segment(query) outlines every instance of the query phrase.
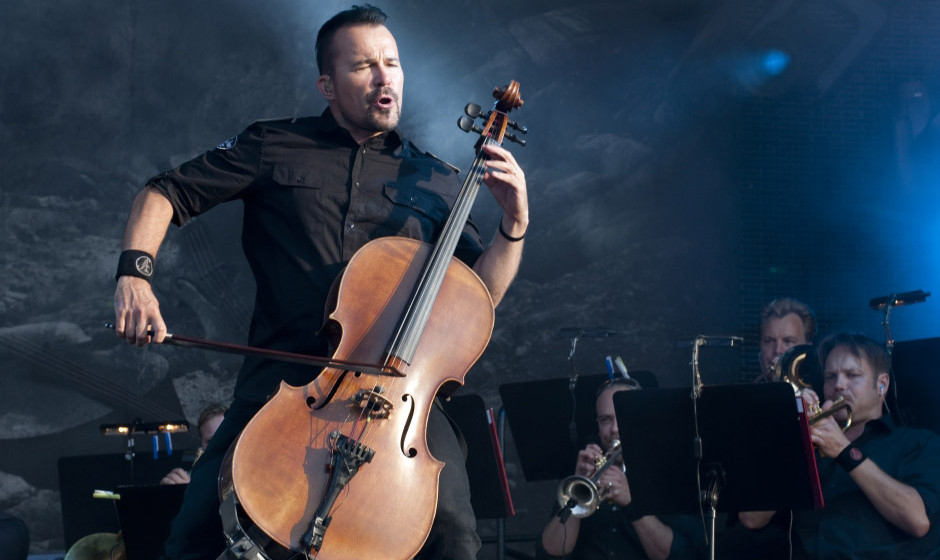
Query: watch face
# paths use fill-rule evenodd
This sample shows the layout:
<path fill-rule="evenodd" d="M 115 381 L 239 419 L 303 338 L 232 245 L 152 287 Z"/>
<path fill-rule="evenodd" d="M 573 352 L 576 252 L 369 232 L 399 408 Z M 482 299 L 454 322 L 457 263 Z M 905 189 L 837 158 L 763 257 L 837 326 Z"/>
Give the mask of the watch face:
<path fill-rule="evenodd" d="M 141 256 L 136 259 L 135 264 L 136 270 L 143 275 L 147 277 L 151 276 L 153 272 L 153 263 L 151 258 L 147 256 Z"/>

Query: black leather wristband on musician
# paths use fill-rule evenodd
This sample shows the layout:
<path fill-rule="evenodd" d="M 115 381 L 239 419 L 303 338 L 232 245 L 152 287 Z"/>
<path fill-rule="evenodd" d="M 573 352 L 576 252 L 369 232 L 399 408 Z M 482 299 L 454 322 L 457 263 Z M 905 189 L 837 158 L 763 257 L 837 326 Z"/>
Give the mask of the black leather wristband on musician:
<path fill-rule="evenodd" d="M 638 515 L 634 506 L 634 504 L 632 501 L 626 506 L 619 508 L 619 510 L 624 517 L 629 521 L 635 521 L 643 515 Z"/>
<path fill-rule="evenodd" d="M 134 276 L 145 280 L 150 284 L 154 268 L 154 257 L 145 251 L 133 250 L 126 250 L 121 253 L 115 278 L 116 280 L 122 276 Z"/>
<path fill-rule="evenodd" d="M 850 472 L 864 461 L 867 458 L 860 448 L 853 445 L 849 445 L 835 458 L 835 462 L 847 472 Z"/>
<path fill-rule="evenodd" d="M 515 242 L 522 241 L 525 237 L 525 232 L 521 236 L 515 237 L 510 236 L 504 229 L 502 225 L 501 220 L 498 227 L 499 234 L 507 240 L 511 242 Z"/>

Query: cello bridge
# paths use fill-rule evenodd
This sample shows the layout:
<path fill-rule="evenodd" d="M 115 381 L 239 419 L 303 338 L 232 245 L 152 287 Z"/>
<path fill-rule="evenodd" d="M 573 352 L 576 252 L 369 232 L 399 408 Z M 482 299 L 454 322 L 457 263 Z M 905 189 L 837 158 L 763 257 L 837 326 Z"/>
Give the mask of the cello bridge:
<path fill-rule="evenodd" d="M 372 389 L 360 389 L 353 398 L 354 405 L 367 414 L 371 419 L 387 419 L 393 406 L 392 403 L 381 394 L 384 390 L 382 386 L 377 386 Z"/>

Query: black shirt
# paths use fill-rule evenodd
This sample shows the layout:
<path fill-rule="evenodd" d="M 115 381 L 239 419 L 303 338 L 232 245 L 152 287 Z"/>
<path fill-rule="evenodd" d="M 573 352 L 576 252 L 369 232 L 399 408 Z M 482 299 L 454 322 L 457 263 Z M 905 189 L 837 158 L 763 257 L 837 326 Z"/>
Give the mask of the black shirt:
<path fill-rule="evenodd" d="M 631 520 L 623 513 L 622 509 L 607 503 L 602 503 L 592 515 L 581 519 L 576 545 L 571 554 L 564 558 L 572 560 L 646 560 L 647 556 Z M 698 558 L 704 542 L 704 529 L 701 520 L 691 516 L 664 516 L 659 519 L 673 530 L 673 538 L 668 558 L 673 560 Z M 549 555 L 542 547 L 539 540 L 537 558 L 541 560 L 559 557 Z"/>
<path fill-rule="evenodd" d="M 914 488 L 922 497 L 931 526 L 925 538 L 915 538 L 903 532 L 881 516 L 847 472 L 830 459 L 824 458 L 818 462 L 825 503 L 824 510 L 794 511 L 794 557 L 827 559 L 921 559 L 940 556 L 940 438 L 931 431 L 898 427 L 887 417 L 866 423 L 863 434 L 853 442 L 883 471 L 897 480 Z"/>
<path fill-rule="evenodd" d="M 368 241 L 385 236 L 402 236 L 433 243 L 457 197 L 461 184 L 453 168 L 419 151 L 396 130 L 357 144 L 326 110 L 320 117 L 255 122 L 236 137 L 147 183 L 168 197 L 174 209 L 173 222 L 180 226 L 221 202 L 238 199 L 244 202 L 243 249 L 256 280 L 256 296 L 248 344 L 266 348 L 320 355 L 327 353 L 326 343 L 316 335 L 323 322 L 324 308 L 331 285 L 353 254 Z M 308 383 L 316 372 L 315 368 L 249 357 L 245 360 L 234 391 L 238 397 L 261 402 L 276 389 L 279 379 L 296 386 Z M 455 255 L 471 266 L 484 249 L 477 228 L 468 220 Z"/>

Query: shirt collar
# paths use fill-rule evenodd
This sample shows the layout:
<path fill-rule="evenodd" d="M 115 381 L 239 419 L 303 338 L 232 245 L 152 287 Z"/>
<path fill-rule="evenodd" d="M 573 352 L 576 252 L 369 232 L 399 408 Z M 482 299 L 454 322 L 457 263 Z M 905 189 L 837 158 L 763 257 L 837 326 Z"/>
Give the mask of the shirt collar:
<path fill-rule="evenodd" d="M 863 433 L 867 435 L 890 434 L 897 426 L 889 414 L 883 414 L 880 418 L 866 421 Z"/>
<path fill-rule="evenodd" d="M 393 151 L 397 155 L 407 143 L 405 138 L 397 127 L 391 131 L 368 139 L 364 142 L 364 146 L 371 148 L 378 151 L 387 150 Z M 345 138 L 350 142 L 354 142 L 350 134 L 338 124 L 328 106 L 322 113 L 317 125 L 319 130 L 327 134 L 340 135 Z"/>

